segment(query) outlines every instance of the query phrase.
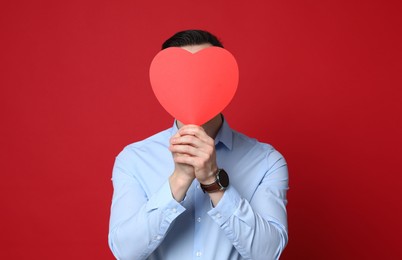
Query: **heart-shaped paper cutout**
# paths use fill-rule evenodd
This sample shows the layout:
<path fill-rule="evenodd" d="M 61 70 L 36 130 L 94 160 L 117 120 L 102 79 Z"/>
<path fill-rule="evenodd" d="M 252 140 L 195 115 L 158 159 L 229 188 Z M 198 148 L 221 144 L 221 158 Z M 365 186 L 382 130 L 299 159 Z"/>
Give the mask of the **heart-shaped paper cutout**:
<path fill-rule="evenodd" d="M 150 79 L 153 90 L 158 100 L 168 113 L 178 120 L 185 124 L 191 124 L 202 125 L 220 113 L 231 101 L 237 89 L 239 74 L 237 62 L 231 53 L 224 49 L 219 47 L 209 47 L 193 53 L 178 47 L 172 47 L 163 50 L 158 53 L 153 60 L 150 67 Z"/>

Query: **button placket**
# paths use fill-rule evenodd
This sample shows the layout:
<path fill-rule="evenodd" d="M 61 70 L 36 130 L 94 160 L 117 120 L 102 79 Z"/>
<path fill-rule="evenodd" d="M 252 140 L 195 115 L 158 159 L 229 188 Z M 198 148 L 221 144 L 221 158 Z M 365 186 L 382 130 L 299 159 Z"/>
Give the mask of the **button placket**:
<path fill-rule="evenodd" d="M 205 232 L 205 230 L 202 230 L 202 224 L 203 226 L 202 219 L 203 213 L 205 210 L 204 206 L 205 202 L 205 195 L 202 191 L 199 183 L 197 183 L 196 188 L 194 191 L 194 224 L 195 230 L 194 245 L 194 249 L 193 253 L 195 257 L 199 259 L 202 258 L 203 254 L 203 250 L 204 242 L 201 237 L 203 237 L 202 232 Z"/>

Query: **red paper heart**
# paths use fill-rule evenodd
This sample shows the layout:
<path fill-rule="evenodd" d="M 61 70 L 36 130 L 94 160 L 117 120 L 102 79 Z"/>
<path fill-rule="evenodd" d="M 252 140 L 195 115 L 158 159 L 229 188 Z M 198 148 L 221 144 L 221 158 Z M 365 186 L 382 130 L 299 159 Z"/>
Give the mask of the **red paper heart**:
<path fill-rule="evenodd" d="M 162 50 L 158 53 L 153 60 L 150 67 L 150 79 L 153 91 L 161 105 L 175 118 L 185 124 L 191 124 L 202 125 L 221 112 L 231 101 L 237 89 L 239 75 L 237 63 L 235 59 L 231 53 L 224 49 L 219 47 L 209 47 L 193 53 L 178 47 L 173 47 Z"/>

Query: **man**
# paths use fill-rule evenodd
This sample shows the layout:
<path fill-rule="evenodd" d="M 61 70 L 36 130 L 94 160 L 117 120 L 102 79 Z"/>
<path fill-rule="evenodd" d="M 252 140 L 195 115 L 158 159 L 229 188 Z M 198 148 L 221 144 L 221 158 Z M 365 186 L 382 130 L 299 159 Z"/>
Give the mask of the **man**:
<path fill-rule="evenodd" d="M 286 192 L 288 188 L 288 175 L 286 162 L 280 153 L 271 146 L 250 138 L 231 129 L 223 116 L 219 114 L 202 126 L 184 125 L 176 120 L 173 127 L 139 142 L 129 145 L 117 156 L 113 171 L 113 181 L 114 191 L 111 212 L 109 239 L 109 246 L 117 259 L 162 259 L 166 260 L 197 259 L 278 259 L 287 242 Z M 205 31 L 191 30 L 177 33 L 163 44 L 163 48 L 180 47 L 194 53 L 204 48 L 215 46 L 223 47 L 216 37 Z"/>

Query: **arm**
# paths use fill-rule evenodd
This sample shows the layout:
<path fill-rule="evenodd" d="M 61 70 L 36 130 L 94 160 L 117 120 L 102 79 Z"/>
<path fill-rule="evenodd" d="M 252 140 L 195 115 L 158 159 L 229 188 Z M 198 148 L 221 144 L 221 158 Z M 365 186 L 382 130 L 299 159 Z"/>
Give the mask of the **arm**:
<path fill-rule="evenodd" d="M 268 163 L 266 174 L 249 202 L 241 197 L 233 186 L 229 186 L 217 206 L 211 209 L 208 213 L 221 228 L 228 238 L 244 258 L 249 259 L 278 259 L 287 244 L 288 237 L 287 232 L 286 207 L 286 192 L 288 188 L 288 174 L 286 162 L 279 152 L 274 151 L 268 155 L 267 161 Z"/>
<path fill-rule="evenodd" d="M 214 139 L 211 138 L 202 127 L 192 125 L 182 126 L 177 135 L 176 134 L 171 140 L 171 145 L 169 149 L 173 153 L 175 164 L 178 165 L 190 167 L 192 171 L 192 178 L 196 178 L 202 184 L 209 184 L 215 181 L 216 173 L 218 169 L 216 161 L 216 155 Z M 213 205 L 217 205 L 224 193 L 224 191 L 218 191 L 213 193 L 209 193 Z"/>
<path fill-rule="evenodd" d="M 185 209 L 173 198 L 168 180 L 163 184 L 155 194 L 148 199 L 141 186 L 132 174 L 129 174 L 124 166 L 124 162 L 117 157 L 113 171 L 113 183 L 114 191 L 111 212 L 109 235 L 109 245 L 113 253 L 117 259 L 145 259 L 159 246 L 167 232 L 169 227 L 172 223 Z"/>
<path fill-rule="evenodd" d="M 279 152 L 273 150 L 266 157 L 266 172 L 264 176 L 249 202 L 241 197 L 233 186 L 229 185 L 228 190 L 208 194 L 214 207 L 208 213 L 220 227 L 241 255 L 247 259 L 278 259 L 287 243 L 286 194 L 288 187 L 288 174 L 286 162 Z M 217 167 L 214 142 L 205 132 L 202 128 L 190 125 L 182 127 L 179 131 L 179 136 L 172 139 L 170 150 L 182 156 L 175 157 L 175 162 L 193 166 L 195 176 L 200 183 L 208 184 L 214 181 Z"/>

